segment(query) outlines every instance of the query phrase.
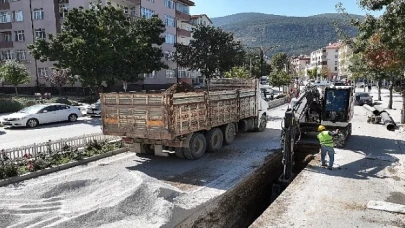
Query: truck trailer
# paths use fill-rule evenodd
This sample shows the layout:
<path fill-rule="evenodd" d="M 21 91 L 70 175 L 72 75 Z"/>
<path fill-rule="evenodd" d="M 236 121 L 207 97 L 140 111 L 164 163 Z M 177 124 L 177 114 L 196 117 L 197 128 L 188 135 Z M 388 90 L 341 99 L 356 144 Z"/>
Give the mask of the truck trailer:
<path fill-rule="evenodd" d="M 167 156 L 171 153 L 175 153 L 178 158 L 199 159 L 207 152 L 212 152 L 220 149 L 223 145 L 232 143 L 237 132 L 256 131 L 261 132 L 266 129 L 268 104 L 261 95 L 260 86 L 260 81 L 256 79 L 211 79 L 206 88 L 198 90 L 190 88 L 185 90 L 183 84 L 175 84 L 168 89 L 160 92 L 104 93 L 100 94 L 103 134 L 108 135 L 123 136 L 123 142 L 131 145 L 131 152 L 153 154 L 160 156 Z"/>

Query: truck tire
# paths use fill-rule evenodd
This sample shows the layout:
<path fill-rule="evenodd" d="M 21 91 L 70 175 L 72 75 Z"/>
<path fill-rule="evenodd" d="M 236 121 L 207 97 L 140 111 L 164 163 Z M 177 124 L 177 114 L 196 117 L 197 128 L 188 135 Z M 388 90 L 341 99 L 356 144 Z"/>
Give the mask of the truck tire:
<path fill-rule="evenodd" d="M 175 153 L 178 158 L 185 159 L 184 152 L 183 153 L 183 148 L 175 148 Z"/>
<path fill-rule="evenodd" d="M 201 133 L 194 133 L 189 142 L 189 147 L 187 148 L 183 148 L 183 152 L 185 157 L 188 159 L 192 160 L 201 158 L 205 153 L 207 145 L 206 139 L 204 135 Z"/>
<path fill-rule="evenodd" d="M 144 144 L 142 145 L 145 152 L 145 154 L 154 154 L 154 149 L 153 149 L 151 144 Z"/>
<path fill-rule="evenodd" d="M 259 121 L 259 127 L 255 127 L 254 130 L 256 132 L 264 132 L 266 129 L 267 121 L 267 117 L 266 115 L 262 115 Z"/>
<path fill-rule="evenodd" d="M 207 148 L 207 152 L 212 152 L 221 148 L 223 144 L 224 138 L 222 131 L 218 128 L 214 128 L 210 130 L 206 133 Z"/>
<path fill-rule="evenodd" d="M 234 141 L 236 133 L 236 128 L 234 123 L 230 123 L 225 126 L 222 127 L 222 129 L 224 137 L 224 144 L 230 144 Z"/>

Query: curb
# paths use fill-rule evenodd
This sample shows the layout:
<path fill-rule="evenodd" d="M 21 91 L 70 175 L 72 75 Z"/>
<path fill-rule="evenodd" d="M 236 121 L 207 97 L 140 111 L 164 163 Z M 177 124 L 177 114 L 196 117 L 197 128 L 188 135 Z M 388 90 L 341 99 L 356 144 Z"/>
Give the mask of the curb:
<path fill-rule="evenodd" d="M 55 172 L 68 169 L 79 165 L 85 164 L 108 157 L 129 151 L 129 148 L 122 148 L 102 154 L 87 158 L 82 159 L 84 160 L 74 161 L 69 163 L 63 164 L 59 166 L 47 168 L 43 170 L 38 171 L 31 173 L 25 174 L 21 176 L 17 176 L 6 179 L 0 181 L 0 187 L 19 182 L 34 178 L 45 175 Z"/>

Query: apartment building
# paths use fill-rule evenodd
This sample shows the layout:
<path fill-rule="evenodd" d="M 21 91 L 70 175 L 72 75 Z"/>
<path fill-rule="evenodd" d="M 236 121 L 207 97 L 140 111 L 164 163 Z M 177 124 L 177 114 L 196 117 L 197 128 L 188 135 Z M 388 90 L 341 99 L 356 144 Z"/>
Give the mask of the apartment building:
<path fill-rule="evenodd" d="M 90 4 L 94 0 L 0 0 L 0 42 L 1 60 L 16 59 L 24 63 L 31 73 L 32 77 L 31 83 L 24 85 L 30 87 L 40 84 L 46 84 L 45 77 L 50 74 L 50 69 L 54 63 L 36 61 L 28 52 L 27 45 L 33 43 L 36 37 L 46 38 L 47 34 L 55 34 L 61 30 L 64 17 L 64 10 L 80 7 L 87 9 L 91 6 Z M 162 85 L 172 84 L 177 81 L 177 65 L 171 58 L 175 50 L 174 45 L 177 41 L 177 36 L 183 37 L 191 33 L 183 21 L 191 21 L 190 7 L 194 6 L 194 2 L 187 0 L 102 0 L 102 4 L 106 4 L 111 1 L 112 6 L 123 9 L 124 13 L 129 17 L 138 18 L 142 16 L 149 18 L 156 14 L 166 24 L 165 39 L 165 43 L 161 46 L 164 53 L 164 59 L 170 69 L 144 74 L 145 79 L 144 84 Z"/>
<path fill-rule="evenodd" d="M 298 56 L 294 56 L 289 60 L 291 60 L 290 63 L 291 69 L 294 75 L 300 77 L 305 76 L 306 72 L 305 73 L 306 67 L 309 63 L 310 65 L 310 60 L 311 60 L 310 56 L 302 55 Z"/>
<path fill-rule="evenodd" d="M 340 42 L 335 42 L 337 43 L 330 43 L 326 46 L 310 53 L 310 62 L 306 67 L 305 72 L 305 76 L 308 77 L 307 70 L 310 70 L 316 68 L 318 69 L 318 75 L 321 75 L 320 74 L 324 68 L 328 69 L 329 75 L 328 74 L 329 81 L 338 77 L 339 69 L 339 52 Z"/>
<path fill-rule="evenodd" d="M 339 72 L 338 74 L 340 78 L 351 78 L 352 75 L 349 69 L 351 58 L 353 56 L 353 52 L 352 48 L 348 45 L 346 44 L 342 44 L 339 49 Z"/>
<path fill-rule="evenodd" d="M 204 25 L 204 26 L 213 24 L 209 17 L 204 14 L 199 15 L 192 15 L 189 17 L 182 19 L 178 18 L 177 23 L 177 42 L 185 45 L 189 45 L 191 40 L 194 39 L 192 30 L 200 25 Z M 179 67 L 178 71 L 178 75 L 180 80 L 190 84 L 195 84 L 204 85 L 205 81 L 203 76 L 201 75 L 200 71 L 189 71 L 185 68 Z"/>

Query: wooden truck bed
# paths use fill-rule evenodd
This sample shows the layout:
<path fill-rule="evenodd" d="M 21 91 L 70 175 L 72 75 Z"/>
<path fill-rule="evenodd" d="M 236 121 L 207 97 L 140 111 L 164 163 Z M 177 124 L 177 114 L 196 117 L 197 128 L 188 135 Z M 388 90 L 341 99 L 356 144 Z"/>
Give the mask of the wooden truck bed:
<path fill-rule="evenodd" d="M 202 91 L 174 93 L 173 88 L 161 93 L 107 93 L 101 94 L 101 99 L 103 129 L 103 133 L 107 135 L 127 136 L 133 138 L 156 140 L 172 140 L 176 137 L 198 131 L 205 130 L 232 122 L 238 122 L 239 120 L 257 115 L 256 92 L 254 81 L 248 85 L 235 82 L 231 84 L 221 84 L 222 80 L 218 80 L 211 84 L 210 91 Z"/>

